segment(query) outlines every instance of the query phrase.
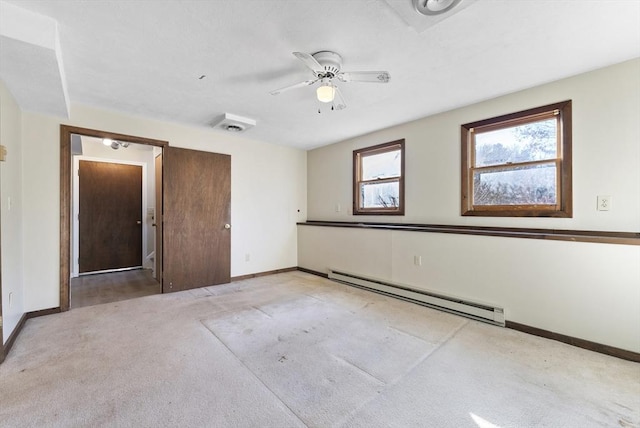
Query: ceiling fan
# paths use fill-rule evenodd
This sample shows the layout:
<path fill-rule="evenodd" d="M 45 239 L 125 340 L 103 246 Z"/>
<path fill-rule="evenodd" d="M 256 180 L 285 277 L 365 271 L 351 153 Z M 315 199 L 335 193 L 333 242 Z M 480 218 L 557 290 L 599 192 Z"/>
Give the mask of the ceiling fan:
<path fill-rule="evenodd" d="M 341 71 L 342 65 L 342 57 L 337 53 L 330 51 L 321 51 L 313 54 L 298 52 L 292 54 L 302 61 L 313 73 L 313 78 L 302 82 L 284 87 L 270 92 L 271 95 L 276 95 L 289 90 L 313 85 L 320 82 L 316 90 L 316 94 L 319 101 L 326 103 L 332 103 L 332 109 L 340 110 L 346 108 L 344 99 L 335 81 L 345 82 L 356 82 L 387 83 L 390 79 L 390 74 L 386 71 L 357 71 L 353 72 Z"/>

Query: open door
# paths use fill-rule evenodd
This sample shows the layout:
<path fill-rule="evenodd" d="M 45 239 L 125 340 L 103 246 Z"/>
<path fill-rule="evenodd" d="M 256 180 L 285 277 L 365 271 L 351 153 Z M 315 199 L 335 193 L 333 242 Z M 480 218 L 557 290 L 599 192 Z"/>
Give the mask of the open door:
<path fill-rule="evenodd" d="M 172 292 L 230 282 L 230 249 L 231 157 L 227 155 L 170 147 L 166 147 L 163 156 L 163 292 Z"/>
<path fill-rule="evenodd" d="M 155 157 L 155 201 L 156 205 L 154 215 L 154 221 L 153 225 L 155 229 L 155 249 L 154 253 L 155 263 L 155 276 L 158 283 L 162 284 L 162 275 L 163 263 L 162 259 L 163 251 L 162 247 L 163 235 L 163 230 L 162 226 L 163 222 L 163 206 L 162 173 L 163 163 L 162 152 L 159 155 Z"/>

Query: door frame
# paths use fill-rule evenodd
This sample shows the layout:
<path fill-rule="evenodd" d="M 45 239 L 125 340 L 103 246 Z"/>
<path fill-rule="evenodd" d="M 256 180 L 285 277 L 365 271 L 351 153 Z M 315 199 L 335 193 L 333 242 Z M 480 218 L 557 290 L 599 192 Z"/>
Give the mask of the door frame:
<path fill-rule="evenodd" d="M 64 125 L 60 125 L 60 262 L 59 266 L 60 272 L 60 311 L 68 311 L 70 306 L 71 248 L 71 197 L 72 175 L 71 134 L 100 138 L 109 138 L 114 140 L 125 141 L 132 143 L 156 146 L 163 149 L 169 145 L 168 141 L 152 139 L 86 128 Z"/>
<path fill-rule="evenodd" d="M 73 224 L 72 233 L 72 253 L 74 256 L 72 263 L 71 278 L 79 277 L 79 239 L 80 235 L 79 230 L 79 176 L 78 174 L 80 161 L 100 162 L 127 165 L 140 166 L 142 169 L 142 188 L 141 190 L 142 200 L 140 217 L 142 221 L 141 235 L 142 249 L 141 266 L 144 266 L 145 257 L 149 254 L 147 246 L 146 232 L 147 200 L 147 164 L 143 162 L 110 159 L 79 155 L 73 157 L 73 189 L 72 196 L 73 200 L 72 205 L 72 220 Z"/>

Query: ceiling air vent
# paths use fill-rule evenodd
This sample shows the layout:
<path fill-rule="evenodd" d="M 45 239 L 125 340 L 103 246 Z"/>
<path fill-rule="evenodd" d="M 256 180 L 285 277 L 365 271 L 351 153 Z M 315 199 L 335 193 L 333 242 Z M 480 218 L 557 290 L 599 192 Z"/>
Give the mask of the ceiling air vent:
<path fill-rule="evenodd" d="M 235 133 L 240 133 L 245 131 L 255 126 L 256 125 L 256 121 L 252 119 L 239 116 L 228 113 L 226 113 L 214 119 L 210 124 L 212 128 Z"/>
<path fill-rule="evenodd" d="M 438 23 L 450 17 L 476 2 L 478 0 L 414 0 L 410 1 L 406 0 L 402 1 L 396 0 L 384 0 L 389 7 L 414 30 L 420 33 L 424 32 Z"/>
<path fill-rule="evenodd" d="M 419 14 L 430 16 L 443 14 L 448 12 L 456 6 L 461 0 L 413 0 L 413 3 L 416 10 Z"/>

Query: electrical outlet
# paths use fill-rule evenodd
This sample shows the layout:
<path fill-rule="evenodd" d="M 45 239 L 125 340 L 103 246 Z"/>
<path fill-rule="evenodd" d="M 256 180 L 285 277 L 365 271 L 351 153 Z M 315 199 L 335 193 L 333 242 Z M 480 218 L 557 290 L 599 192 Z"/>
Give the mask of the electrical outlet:
<path fill-rule="evenodd" d="M 598 211 L 607 211 L 611 210 L 612 202 L 612 197 L 607 195 L 599 195 L 597 198 L 597 207 Z"/>
<path fill-rule="evenodd" d="M 245 255 L 245 262 L 250 262 L 250 255 L 251 254 L 247 253 Z"/>
<path fill-rule="evenodd" d="M 341 206 L 339 203 L 335 205 L 335 212 L 341 212 Z"/>
<path fill-rule="evenodd" d="M 422 257 L 418 255 L 414 255 L 414 265 L 419 266 L 423 265 L 422 264 Z"/>

